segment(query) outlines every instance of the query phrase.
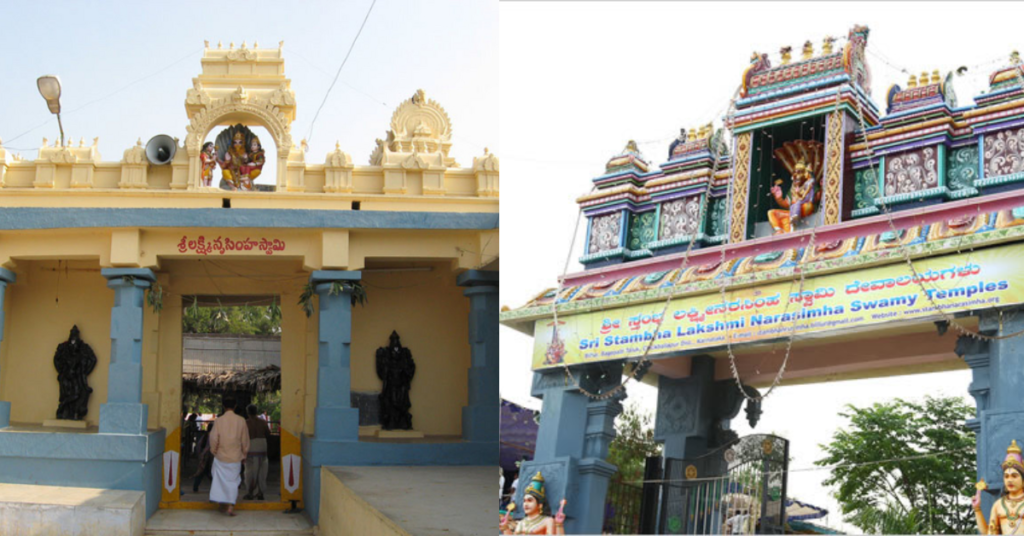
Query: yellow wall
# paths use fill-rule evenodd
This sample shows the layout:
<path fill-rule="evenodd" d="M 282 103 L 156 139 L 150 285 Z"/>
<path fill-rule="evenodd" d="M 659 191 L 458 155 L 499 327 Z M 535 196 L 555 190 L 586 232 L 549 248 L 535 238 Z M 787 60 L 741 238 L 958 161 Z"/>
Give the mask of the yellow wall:
<path fill-rule="evenodd" d="M 469 301 L 455 283 L 455 277 L 445 263 L 432 263 L 432 271 L 410 272 L 364 272 L 363 280 L 367 288 L 368 301 L 365 306 L 356 306 L 353 313 L 352 374 L 352 391 L 381 391 L 381 380 L 376 376 L 375 355 L 377 348 L 387 346 L 392 329 L 397 331 L 404 346 L 411 350 L 417 370 L 410 391 L 414 429 L 429 435 L 461 435 L 461 410 L 467 403 L 467 372 L 470 362 L 470 348 L 468 342 Z"/>
<path fill-rule="evenodd" d="M 12 402 L 11 421 L 19 423 L 36 423 L 55 418 L 59 397 L 59 388 L 53 357 L 58 344 L 67 340 L 71 327 L 77 324 L 83 340 L 91 346 L 97 357 L 96 369 L 88 377 L 88 383 L 93 389 L 89 401 L 86 419 L 89 425 L 99 426 L 99 405 L 106 402 L 110 349 L 110 311 L 114 301 L 114 291 L 108 288 L 96 262 L 82 261 L 62 261 L 58 273 L 56 261 L 20 262 L 17 283 L 8 287 L 5 336 L 0 351 L 0 398 Z"/>
<path fill-rule="evenodd" d="M 307 318 L 297 303 L 309 275 L 302 258 L 278 259 L 261 255 L 253 257 L 229 257 L 162 259 L 156 274 L 164 292 L 164 309 L 158 314 L 145 306 L 142 349 L 143 377 L 142 401 L 149 405 L 149 428 L 165 427 L 169 433 L 181 425 L 182 318 L 183 296 L 202 295 L 280 296 L 282 311 L 282 425 L 293 433 L 314 433 L 318 355 L 317 316 Z M 461 408 L 467 404 L 467 372 L 470 362 L 468 327 L 469 301 L 455 283 L 452 260 L 417 261 L 369 257 L 363 278 L 369 301 L 353 311 L 352 390 L 379 392 L 381 384 L 375 372 L 375 351 L 386 344 L 391 331 L 396 329 L 416 360 L 417 370 L 410 393 L 414 428 L 428 435 L 461 435 Z M 97 426 L 100 405 L 106 401 L 110 346 L 109 323 L 114 294 L 100 273 L 100 262 L 85 260 L 61 261 L 59 275 L 56 260 L 20 260 L 15 263 L 19 281 L 7 289 L 6 338 L 0 346 L 0 399 L 12 401 L 12 421 L 38 423 L 55 417 L 59 390 L 51 359 L 58 343 L 66 340 L 71 326 L 77 323 L 84 339 L 97 353 L 98 365 L 88 380 L 93 389 L 86 421 Z M 151 250 L 152 240 L 167 232 L 146 233 L 142 248 Z M 58 244 L 76 237 L 60 234 L 50 239 Z M 95 235 L 83 233 L 78 238 L 88 245 Z M 426 271 L 374 271 L 417 267 Z M 39 248 L 48 242 L 37 235 Z"/>

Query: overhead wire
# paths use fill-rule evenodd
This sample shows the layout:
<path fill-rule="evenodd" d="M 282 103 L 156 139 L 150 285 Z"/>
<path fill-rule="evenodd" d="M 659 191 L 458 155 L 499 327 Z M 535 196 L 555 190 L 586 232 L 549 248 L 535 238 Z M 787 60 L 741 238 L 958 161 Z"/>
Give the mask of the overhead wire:
<path fill-rule="evenodd" d="M 311 123 L 306 139 L 307 143 L 312 139 L 313 128 L 319 115 L 339 77 L 343 68 L 347 62 L 366 24 L 376 2 L 376 0 L 373 0 L 344 58 L 335 75 L 333 80 L 326 93 Z"/>

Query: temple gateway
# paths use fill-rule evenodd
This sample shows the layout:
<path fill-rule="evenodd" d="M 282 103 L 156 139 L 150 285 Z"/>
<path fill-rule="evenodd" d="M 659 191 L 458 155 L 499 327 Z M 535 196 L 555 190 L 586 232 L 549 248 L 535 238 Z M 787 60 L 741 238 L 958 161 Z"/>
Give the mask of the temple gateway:
<path fill-rule="evenodd" d="M 132 528 L 157 512 L 205 502 L 189 496 L 193 475 L 182 470 L 191 452 L 183 452 L 183 352 L 183 313 L 190 307 L 269 303 L 279 307 L 280 418 L 271 423 L 280 453 L 271 448 L 275 500 L 258 505 L 263 510 L 303 508 L 312 524 L 338 517 L 340 488 L 332 467 L 461 465 L 494 467 L 500 402 L 497 391 L 498 158 L 485 150 L 464 168 L 450 155 L 452 123 L 432 94 L 410 86 L 407 99 L 395 109 L 384 139 L 368 140 L 361 164 L 342 148 L 314 157 L 291 132 L 298 101 L 285 74 L 283 48 L 206 46 L 200 75 L 182 83 L 185 130 L 145 143 L 157 133 L 139 133 L 140 141 L 113 161 L 101 159 L 96 142 L 44 140 L 36 160 L 23 159 L 0 146 L 0 434 L 0 486 L 34 486 L 40 503 L 67 487 L 139 492 L 127 507 Z M 413 427 L 400 436 L 382 432 L 375 400 L 381 390 L 374 355 L 394 331 L 416 355 L 416 375 L 407 391 Z M 56 416 L 65 393 L 54 365 L 54 353 L 73 327 L 94 354 L 95 368 L 86 376 L 91 395 L 82 398 L 79 380 L 69 383 L 69 409 Z M 67 355 L 79 359 L 76 346 L 62 347 Z"/>
<path fill-rule="evenodd" d="M 564 497 L 565 533 L 602 533 L 612 467 L 606 460 L 617 414 L 633 380 L 658 387 L 655 438 L 663 444 L 663 459 L 647 465 L 642 507 L 631 530 L 643 533 L 715 533 L 724 530 L 720 520 L 739 511 L 756 518 L 758 532 L 781 532 L 785 526 L 787 441 L 767 435 L 749 444 L 729 429 L 745 403 L 745 417 L 753 426 L 761 414 L 760 396 L 779 385 L 971 368 L 974 381 L 964 387 L 977 401 L 977 417 L 966 423 L 978 435 L 977 478 L 988 483 L 979 508 L 987 515 L 1004 487 L 1001 465 L 1013 440 L 1021 443 L 1024 417 L 1018 389 L 1024 364 L 1024 277 L 1019 267 L 1024 248 L 1024 71 L 1018 54 L 989 75 L 989 89 L 966 104 L 957 99 L 954 74 L 928 69 L 891 88 L 873 88 L 865 54 L 870 30 L 856 25 L 841 45 L 832 39 L 782 49 L 779 58 L 757 53 L 735 74 L 739 88 L 720 129 L 712 124 L 687 128 L 667 149 L 664 162 L 656 165 L 631 142 L 608 160 L 605 173 L 593 179 L 594 190 L 577 200 L 587 223 L 581 272 L 567 274 L 561 286 L 541 291 L 524 305 L 501 312 L 502 323 L 534 338 L 532 395 L 544 400 L 534 459 L 521 464 L 523 478 L 541 475 L 552 512 Z M 727 479 L 745 462 L 769 474 L 752 490 Z M 511 532 L 522 509 L 513 512 L 507 525 Z M 707 482 L 725 482 L 733 487 L 710 488 Z M 514 504 L 524 505 L 521 485 Z"/>

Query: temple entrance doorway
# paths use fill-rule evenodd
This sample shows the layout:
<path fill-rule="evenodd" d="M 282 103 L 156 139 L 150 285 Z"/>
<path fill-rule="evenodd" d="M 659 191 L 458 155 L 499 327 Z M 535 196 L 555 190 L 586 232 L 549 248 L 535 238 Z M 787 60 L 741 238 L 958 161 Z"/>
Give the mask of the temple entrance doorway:
<path fill-rule="evenodd" d="M 223 414 L 223 398 L 235 399 L 234 413 L 253 420 L 250 426 L 250 456 L 243 464 L 242 480 L 238 493 L 237 509 L 282 509 L 289 503 L 281 501 L 281 435 L 280 426 L 281 404 L 281 301 L 279 296 L 182 296 L 182 370 L 181 497 L 179 506 L 209 507 L 212 460 L 209 445 L 209 435 L 217 417 Z"/>

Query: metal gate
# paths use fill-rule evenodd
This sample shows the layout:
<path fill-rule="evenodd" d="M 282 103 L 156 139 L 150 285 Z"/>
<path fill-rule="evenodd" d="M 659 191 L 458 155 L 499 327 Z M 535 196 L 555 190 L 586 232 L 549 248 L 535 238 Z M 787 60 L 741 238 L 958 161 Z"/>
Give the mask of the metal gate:
<path fill-rule="evenodd" d="M 648 458 L 645 470 L 643 501 L 641 509 L 641 532 L 649 534 L 783 534 L 785 524 L 785 506 L 789 442 L 782 438 L 770 435 L 751 435 L 734 441 L 703 456 L 691 459 Z"/>

